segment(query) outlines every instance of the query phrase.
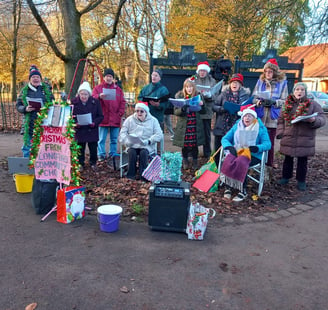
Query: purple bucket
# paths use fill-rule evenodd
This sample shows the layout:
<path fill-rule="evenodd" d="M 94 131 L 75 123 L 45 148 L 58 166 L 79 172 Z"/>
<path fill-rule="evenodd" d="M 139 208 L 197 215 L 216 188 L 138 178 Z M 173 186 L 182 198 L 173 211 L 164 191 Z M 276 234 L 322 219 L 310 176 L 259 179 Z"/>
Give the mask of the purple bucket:
<path fill-rule="evenodd" d="M 121 216 L 122 211 L 122 207 L 115 205 L 103 205 L 97 208 L 97 213 L 98 221 L 100 225 L 100 230 L 104 232 L 114 232 L 118 230 L 119 226 L 120 214 Z"/>

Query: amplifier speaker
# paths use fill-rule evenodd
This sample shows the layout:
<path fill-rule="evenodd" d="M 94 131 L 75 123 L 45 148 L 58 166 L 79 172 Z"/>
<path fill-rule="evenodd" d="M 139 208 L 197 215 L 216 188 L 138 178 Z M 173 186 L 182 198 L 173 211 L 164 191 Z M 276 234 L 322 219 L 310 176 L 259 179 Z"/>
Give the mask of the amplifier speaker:
<path fill-rule="evenodd" d="M 149 212 L 148 223 L 151 229 L 158 230 L 180 232 L 185 232 L 190 203 L 190 184 L 186 182 L 173 182 L 165 181 L 167 182 L 153 183 L 149 190 Z"/>

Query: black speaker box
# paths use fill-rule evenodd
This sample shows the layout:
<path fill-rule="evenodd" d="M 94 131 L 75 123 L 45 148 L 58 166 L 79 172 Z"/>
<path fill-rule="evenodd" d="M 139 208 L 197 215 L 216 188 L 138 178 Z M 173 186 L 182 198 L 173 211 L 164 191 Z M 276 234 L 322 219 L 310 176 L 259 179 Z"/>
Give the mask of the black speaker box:
<path fill-rule="evenodd" d="M 184 182 L 178 182 L 164 181 L 166 182 L 154 183 L 152 184 L 149 190 L 149 211 L 148 224 L 152 230 L 157 230 L 179 232 L 185 232 L 190 204 L 190 183 Z"/>

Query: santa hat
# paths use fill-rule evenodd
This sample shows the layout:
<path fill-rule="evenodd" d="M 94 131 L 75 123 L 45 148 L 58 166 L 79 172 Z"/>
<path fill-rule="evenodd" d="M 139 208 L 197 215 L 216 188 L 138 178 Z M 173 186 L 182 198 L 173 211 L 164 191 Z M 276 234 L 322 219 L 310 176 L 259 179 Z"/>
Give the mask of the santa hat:
<path fill-rule="evenodd" d="M 29 81 L 30 79 L 33 75 L 38 75 L 42 80 L 42 77 L 40 72 L 36 65 L 31 65 L 29 71 Z"/>
<path fill-rule="evenodd" d="M 230 78 L 229 84 L 234 81 L 235 81 L 239 82 L 243 87 L 243 82 L 244 78 L 242 74 L 238 73 L 237 74 L 233 74 L 231 80 Z"/>
<path fill-rule="evenodd" d="M 241 115 L 241 118 L 243 118 L 246 114 L 250 114 L 254 116 L 256 118 L 257 118 L 257 114 L 255 110 L 255 107 L 252 105 L 245 105 L 240 107 L 240 112 L 237 114 Z"/>
<path fill-rule="evenodd" d="M 89 94 L 90 96 L 92 92 L 90 85 L 87 81 L 85 81 L 79 86 L 78 91 L 78 93 L 83 90 L 87 91 Z"/>
<path fill-rule="evenodd" d="M 278 70 L 279 72 L 279 67 L 276 59 L 272 58 L 273 59 L 269 59 L 264 66 L 264 70 L 267 70 L 265 69 L 269 68 L 277 72 Z"/>
<path fill-rule="evenodd" d="M 199 71 L 199 70 L 203 70 L 207 71 L 208 74 L 210 71 L 210 67 L 208 61 L 203 61 L 205 62 L 200 62 L 197 64 L 197 68 L 196 72 L 198 75 Z"/>
<path fill-rule="evenodd" d="M 140 102 L 142 101 L 138 102 L 135 106 L 135 110 L 138 108 L 140 108 L 146 111 L 147 114 L 149 114 L 149 110 L 148 103 L 146 102 Z"/>

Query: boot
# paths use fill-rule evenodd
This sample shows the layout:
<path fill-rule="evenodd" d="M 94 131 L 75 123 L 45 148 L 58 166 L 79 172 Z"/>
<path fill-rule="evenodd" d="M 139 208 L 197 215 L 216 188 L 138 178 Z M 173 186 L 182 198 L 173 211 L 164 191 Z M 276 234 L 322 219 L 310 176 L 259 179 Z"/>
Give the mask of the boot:
<path fill-rule="evenodd" d="M 193 169 L 196 170 L 198 169 L 198 160 L 197 159 L 193 159 L 192 166 Z"/>
<path fill-rule="evenodd" d="M 183 169 L 186 170 L 190 167 L 189 166 L 188 158 L 183 158 Z"/>

